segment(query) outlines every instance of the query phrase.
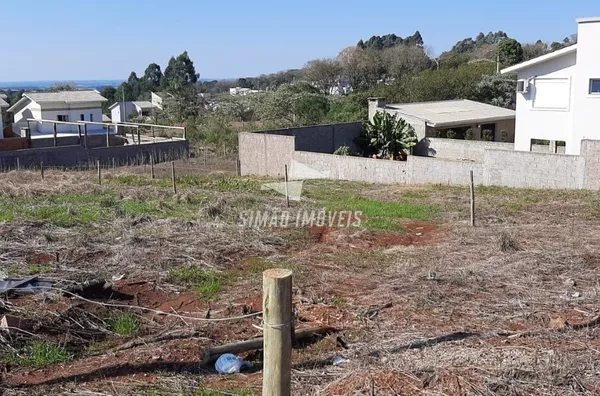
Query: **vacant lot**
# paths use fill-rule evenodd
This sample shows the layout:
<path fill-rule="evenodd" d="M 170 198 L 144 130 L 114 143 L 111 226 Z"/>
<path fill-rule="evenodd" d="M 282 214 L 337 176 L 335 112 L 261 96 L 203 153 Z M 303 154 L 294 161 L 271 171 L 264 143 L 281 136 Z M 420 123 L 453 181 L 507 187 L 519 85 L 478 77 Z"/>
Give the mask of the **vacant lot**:
<path fill-rule="evenodd" d="M 384 186 L 332 181 L 305 181 L 301 202 L 291 202 L 289 227 L 246 227 L 241 220 L 256 212 L 280 214 L 287 209 L 284 196 L 260 187 L 266 180 L 212 174 L 179 176 L 177 194 L 173 194 L 169 177 L 152 180 L 139 169 L 107 170 L 99 187 L 93 173 L 47 171 L 43 182 L 35 172 L 5 172 L 0 178 L 0 271 L 4 277 L 55 279 L 53 290 L 27 296 L 4 295 L 0 301 L 0 316 L 8 315 L 15 324 L 0 333 L 2 384 L 7 395 L 65 394 L 96 395 L 200 395 L 261 394 L 261 351 L 242 354 L 255 368 L 238 375 L 219 376 L 210 365 L 201 365 L 209 347 L 262 336 L 260 315 L 220 322 L 214 319 L 244 316 L 261 311 L 261 272 L 274 266 L 293 269 L 296 328 L 331 326 L 330 333 L 299 344 L 293 353 L 293 394 L 352 395 L 590 395 L 600 393 L 600 281 L 600 196 L 597 192 L 523 190 L 477 187 L 477 227 L 469 227 L 469 189 L 446 186 Z M 360 211 L 361 225 L 346 227 L 347 221 L 296 227 L 296 219 L 323 207 L 329 212 Z M 334 357 L 346 357 L 344 364 L 332 365 Z"/>

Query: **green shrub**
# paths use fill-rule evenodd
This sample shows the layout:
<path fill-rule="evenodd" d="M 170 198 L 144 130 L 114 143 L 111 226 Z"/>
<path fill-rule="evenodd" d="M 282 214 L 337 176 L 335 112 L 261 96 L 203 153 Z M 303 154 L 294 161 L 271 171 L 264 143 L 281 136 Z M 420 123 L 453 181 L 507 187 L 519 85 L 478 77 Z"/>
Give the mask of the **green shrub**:
<path fill-rule="evenodd" d="M 353 154 L 353 153 L 350 147 L 346 146 L 340 146 L 339 148 L 335 150 L 333 154 L 336 155 L 348 156 L 352 156 Z"/>
<path fill-rule="evenodd" d="M 446 131 L 446 138 L 451 139 L 455 139 L 456 137 L 456 132 L 453 130 L 451 129 Z"/>
<path fill-rule="evenodd" d="M 117 334 L 121 336 L 133 336 L 137 334 L 140 328 L 141 324 L 139 318 L 135 315 L 131 313 L 126 312 L 117 314 L 110 318 L 109 322 L 112 331 Z"/>

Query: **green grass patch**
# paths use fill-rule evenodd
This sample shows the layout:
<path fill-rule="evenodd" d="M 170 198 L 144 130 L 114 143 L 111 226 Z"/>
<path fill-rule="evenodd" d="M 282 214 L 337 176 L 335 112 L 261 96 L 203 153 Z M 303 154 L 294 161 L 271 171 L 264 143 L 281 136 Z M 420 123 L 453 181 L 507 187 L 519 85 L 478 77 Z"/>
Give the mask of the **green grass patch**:
<path fill-rule="evenodd" d="M 222 289 L 228 278 L 226 274 L 212 270 L 209 270 L 193 266 L 170 269 L 168 280 L 172 283 L 190 287 L 193 287 L 200 297 L 210 299 L 215 297 Z"/>
<path fill-rule="evenodd" d="M 138 175 L 118 175 L 114 180 L 118 183 L 130 186 L 145 186 L 150 185 L 154 182 L 146 177 Z"/>
<path fill-rule="evenodd" d="M 48 222 L 60 227 L 71 227 L 77 225 L 86 225 L 98 220 L 101 215 L 100 207 L 86 206 L 77 206 L 77 207 L 61 205 L 62 206 L 42 206 L 33 208 L 25 209 L 23 213 L 24 217 L 34 220 Z"/>
<path fill-rule="evenodd" d="M 74 356 L 63 347 L 55 343 L 48 341 L 34 341 L 18 354 L 14 353 L 10 354 L 7 360 L 11 363 L 16 365 L 25 366 L 43 367 L 49 365 L 70 362 Z"/>
<path fill-rule="evenodd" d="M 128 312 L 116 314 L 109 319 L 109 322 L 111 330 L 118 335 L 128 337 L 136 335 L 139 332 L 141 325 L 140 319 L 135 315 Z"/>

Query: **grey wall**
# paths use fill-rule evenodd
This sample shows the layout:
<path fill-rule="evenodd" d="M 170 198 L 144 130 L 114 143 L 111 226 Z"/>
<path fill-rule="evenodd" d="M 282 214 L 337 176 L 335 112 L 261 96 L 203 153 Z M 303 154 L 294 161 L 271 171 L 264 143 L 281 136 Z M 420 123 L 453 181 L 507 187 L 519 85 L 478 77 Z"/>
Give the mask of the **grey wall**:
<path fill-rule="evenodd" d="M 63 146 L 84 145 L 85 138 L 82 135 L 81 142 L 77 136 L 66 136 L 64 137 L 57 137 L 57 147 Z M 88 135 L 87 142 L 89 148 L 106 147 L 106 135 Z M 43 148 L 54 147 L 54 140 L 51 136 L 50 138 L 41 138 L 31 139 L 31 148 Z M 113 135 L 109 135 L 110 146 L 120 146 L 125 145 L 126 139 L 120 136 Z"/>
<path fill-rule="evenodd" d="M 575 189 L 600 189 L 600 141 L 583 140 L 581 156 L 516 151 L 507 149 L 513 144 L 493 142 L 466 141 L 447 139 L 433 139 L 440 152 L 446 150 L 457 158 L 434 158 L 411 156 L 405 162 L 341 156 L 296 150 L 295 136 L 289 136 L 249 133 L 243 133 L 239 136 L 241 174 L 279 177 L 283 176 L 284 166 L 288 166 L 290 177 L 298 179 L 324 178 L 379 183 L 398 183 L 468 185 L 471 169 L 477 184 L 530 188 Z M 455 160 L 461 157 L 470 157 L 478 160 Z M 460 149 L 459 144 L 466 144 Z"/>
<path fill-rule="evenodd" d="M 332 153 L 341 146 L 348 146 L 355 150 L 356 148 L 354 141 L 363 131 L 362 123 L 358 122 L 356 123 L 349 123 L 313 126 L 294 128 L 286 128 L 278 130 L 274 130 L 254 132 L 256 134 L 264 134 L 286 136 L 291 136 L 295 137 L 295 149 L 298 151 L 304 151 L 326 153 Z"/>
<path fill-rule="evenodd" d="M 280 176 L 284 174 L 284 166 L 290 164 L 295 148 L 295 138 L 291 136 L 275 135 L 263 133 L 241 133 L 238 135 L 239 145 L 239 150 L 240 170 L 242 175 L 275 176 Z"/>
<path fill-rule="evenodd" d="M 466 160 L 483 161 L 486 149 L 510 150 L 514 150 L 514 143 L 492 142 L 488 141 L 435 138 L 428 137 L 420 141 L 413 151 L 415 155 L 458 160 Z"/>
<path fill-rule="evenodd" d="M 354 181 L 366 181 L 385 184 L 402 183 L 408 182 L 408 166 L 407 162 L 371 159 L 367 158 L 307 152 L 300 151 L 296 151 L 293 155 L 290 172 L 290 177 L 294 179 L 334 179 Z"/>
<path fill-rule="evenodd" d="M 525 152 L 520 151 L 486 150 L 483 166 L 484 171 L 483 184 L 501 186 L 531 188 L 576 189 L 585 188 L 584 179 L 586 164 L 586 157 L 580 156 Z"/>
<path fill-rule="evenodd" d="M 0 152 L 0 168 L 15 168 L 19 158 L 19 167 L 39 167 L 42 162 L 44 166 L 71 167 L 86 165 L 90 162 L 95 163 L 98 159 L 103 164 L 112 164 L 113 158 L 116 165 L 123 165 L 147 162 L 152 155 L 157 162 L 181 158 L 189 152 L 189 143 L 185 140 L 148 144 L 86 149 L 80 146 L 69 146 L 11 151 Z"/>

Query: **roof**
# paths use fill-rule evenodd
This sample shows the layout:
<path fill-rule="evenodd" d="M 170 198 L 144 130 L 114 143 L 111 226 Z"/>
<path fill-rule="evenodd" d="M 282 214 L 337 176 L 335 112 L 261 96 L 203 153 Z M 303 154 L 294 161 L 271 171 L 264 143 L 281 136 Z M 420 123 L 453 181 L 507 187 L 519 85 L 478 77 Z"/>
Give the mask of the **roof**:
<path fill-rule="evenodd" d="M 0 99 L 0 108 L 9 107 L 9 105 L 1 96 Z"/>
<path fill-rule="evenodd" d="M 132 103 L 136 106 L 142 109 L 153 109 L 154 107 L 154 106 L 151 102 L 147 101 L 133 101 Z"/>
<path fill-rule="evenodd" d="M 584 18 L 579 18 L 575 21 L 580 24 L 583 23 L 589 23 L 600 22 L 600 17 L 588 17 Z"/>
<path fill-rule="evenodd" d="M 575 44 L 570 46 L 550 53 L 530 60 L 501 70 L 501 74 L 510 74 L 529 67 L 542 63 L 576 52 L 577 48 L 577 44 Z"/>
<path fill-rule="evenodd" d="M 165 91 L 160 91 L 162 92 L 153 92 L 154 94 L 158 96 L 162 99 L 164 99 L 168 97 L 173 97 L 173 95 Z"/>
<path fill-rule="evenodd" d="M 7 99 L 8 101 L 8 97 L 7 94 L 1 93 L 0 94 L 0 99 L 2 99 L 6 101 Z"/>
<path fill-rule="evenodd" d="M 86 102 L 105 102 L 109 100 L 105 98 L 97 91 L 93 90 L 89 91 L 66 91 L 54 92 L 32 93 L 26 93 L 23 95 L 38 103 L 52 103 L 63 102 L 67 103 Z"/>
<path fill-rule="evenodd" d="M 45 104 L 54 103 L 63 104 L 93 102 L 105 102 L 109 100 L 101 96 L 99 92 L 95 90 L 89 91 L 71 91 L 49 92 L 28 92 L 24 93 L 21 99 L 10 108 L 7 110 L 10 112 L 16 112 L 26 106 L 28 101 L 35 102 L 39 104 Z"/>
<path fill-rule="evenodd" d="M 430 126 L 435 127 L 449 127 L 491 121 L 515 119 L 515 111 L 483 103 L 467 100 L 450 100 L 448 101 L 442 101 L 386 105 L 386 109 L 396 110 L 400 113 L 423 120 Z"/>
<path fill-rule="evenodd" d="M 111 118 L 104 114 L 102 116 L 102 122 L 107 123 L 108 123 L 112 122 Z"/>

